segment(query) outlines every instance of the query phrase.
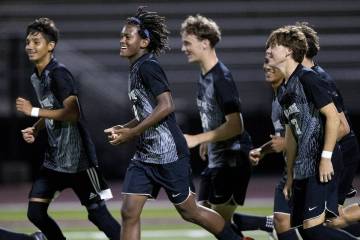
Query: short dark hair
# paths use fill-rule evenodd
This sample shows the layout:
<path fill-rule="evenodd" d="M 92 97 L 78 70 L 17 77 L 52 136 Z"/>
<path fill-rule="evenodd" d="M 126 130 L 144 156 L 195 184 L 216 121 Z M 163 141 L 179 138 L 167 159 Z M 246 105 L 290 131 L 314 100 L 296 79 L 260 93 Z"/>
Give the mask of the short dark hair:
<path fill-rule="evenodd" d="M 320 49 L 319 38 L 316 31 L 311 27 L 310 27 L 309 23 L 305 22 L 296 22 L 295 26 L 300 28 L 300 29 L 305 35 L 307 41 L 308 47 L 308 49 L 306 53 L 306 57 L 308 58 L 312 58 L 317 55 L 317 54 Z"/>
<path fill-rule="evenodd" d="M 26 33 L 27 35 L 35 33 L 42 33 L 45 39 L 49 42 L 53 42 L 57 43 L 58 41 L 59 35 L 59 31 L 55 25 L 54 21 L 48 18 L 44 17 L 37 19 L 33 22 L 28 25 L 27 28 Z"/>
<path fill-rule="evenodd" d="M 195 16 L 188 16 L 181 25 L 181 29 L 180 33 L 182 34 L 184 33 L 191 34 L 195 35 L 199 40 L 208 39 L 212 48 L 213 47 L 221 40 L 221 32 L 218 25 L 211 19 L 198 14 Z"/>
<path fill-rule="evenodd" d="M 305 35 L 298 27 L 292 26 L 284 26 L 272 31 L 266 42 L 266 49 L 272 46 L 277 45 L 281 45 L 288 48 L 292 50 L 292 56 L 295 61 L 299 63 L 301 63 L 302 62 L 307 51 L 308 47 Z"/>
<path fill-rule="evenodd" d="M 130 25 L 134 25 L 139 27 L 139 35 L 145 39 L 149 38 L 150 42 L 147 48 L 149 52 L 152 52 L 158 55 L 170 49 L 168 43 L 168 38 L 169 32 L 165 23 L 166 19 L 165 17 L 159 15 L 155 12 L 144 11 L 145 6 L 140 6 L 137 10 L 137 12 L 135 16 L 127 18 L 126 23 Z"/>

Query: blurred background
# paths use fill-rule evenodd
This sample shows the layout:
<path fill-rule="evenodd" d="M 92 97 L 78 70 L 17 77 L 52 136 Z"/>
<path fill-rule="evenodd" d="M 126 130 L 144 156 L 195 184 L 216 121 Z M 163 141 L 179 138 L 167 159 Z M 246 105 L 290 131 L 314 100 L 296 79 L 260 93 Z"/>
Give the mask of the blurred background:
<path fill-rule="evenodd" d="M 268 140 L 273 130 L 270 117 L 271 107 L 271 88 L 265 83 L 262 68 L 265 41 L 271 30 L 286 24 L 292 24 L 298 21 L 307 21 L 316 29 L 320 37 L 321 50 L 316 60 L 322 66 L 333 76 L 343 96 L 355 130 L 359 137 L 360 122 L 360 0 L 301 0 L 233 0 L 219 1 L 215 0 L 149 1 L 98 1 L 92 0 L 52 1 L 35 1 L 1 0 L 0 5 L 0 125 L 1 132 L 0 143 L 0 183 L 26 182 L 31 181 L 41 163 L 47 136 L 41 134 L 34 145 L 25 144 L 21 137 L 20 130 L 33 124 L 35 119 L 18 114 L 15 108 L 15 98 L 20 96 L 30 99 L 34 105 L 38 105 L 29 78 L 33 67 L 28 61 L 24 51 L 25 30 L 27 25 L 37 17 L 48 17 L 54 20 L 60 31 L 60 40 L 55 53 L 56 58 L 70 69 L 80 84 L 80 99 L 105 175 L 108 179 L 117 181 L 123 178 L 126 168 L 135 150 L 135 142 L 115 147 L 108 144 L 102 130 L 108 127 L 126 122 L 133 117 L 127 95 L 128 62 L 119 56 L 119 37 L 125 19 L 134 14 L 139 5 L 147 5 L 149 10 L 158 12 L 166 17 L 168 26 L 171 32 L 170 39 L 171 50 L 158 58 L 167 73 L 176 107 L 176 117 L 184 133 L 196 133 L 201 131 L 200 121 L 196 106 L 196 84 L 199 72 L 198 67 L 187 63 L 185 55 L 181 52 L 180 25 L 187 16 L 199 13 L 215 20 L 222 30 L 222 40 L 217 47 L 218 57 L 231 69 L 241 97 L 243 113 L 246 128 L 253 138 L 254 145 L 258 146 Z M 283 164 L 275 154 L 254 169 L 255 176 L 271 175 L 281 173 Z M 196 148 L 192 152 L 192 165 L 196 176 L 206 164 L 199 159 Z"/>

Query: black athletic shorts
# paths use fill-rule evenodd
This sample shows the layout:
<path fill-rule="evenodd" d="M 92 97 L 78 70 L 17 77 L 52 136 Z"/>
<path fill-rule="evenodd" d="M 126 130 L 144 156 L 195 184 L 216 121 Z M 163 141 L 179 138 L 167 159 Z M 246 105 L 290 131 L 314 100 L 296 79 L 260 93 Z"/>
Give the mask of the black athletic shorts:
<path fill-rule="evenodd" d="M 286 175 L 283 175 L 280 181 L 276 187 L 275 189 L 274 198 L 274 207 L 273 211 L 274 213 L 278 213 L 290 215 L 291 213 L 291 200 L 287 200 L 284 195 L 283 191 L 286 181 Z"/>
<path fill-rule="evenodd" d="M 360 154 L 359 145 L 355 135 L 352 131 L 340 140 L 339 144 L 341 149 L 343 162 L 344 164 L 344 169 L 340 175 L 339 186 L 339 205 L 343 205 L 346 199 L 348 194 L 352 191 L 352 183 L 357 171 L 360 159 Z"/>
<path fill-rule="evenodd" d="M 150 198 L 156 198 L 162 186 L 164 188 L 170 201 L 174 204 L 181 204 L 188 198 L 191 192 L 195 192 L 194 186 L 192 182 L 191 170 L 188 158 L 183 158 L 174 162 L 163 164 L 157 164 L 147 163 L 135 160 L 131 161 L 126 173 L 123 185 L 122 194 L 144 195 Z"/>
<path fill-rule="evenodd" d="M 67 188 L 71 188 L 75 193 L 80 200 L 82 205 L 88 206 L 101 200 L 106 200 L 112 198 L 112 194 L 102 175 L 97 168 L 93 167 L 81 172 L 75 173 L 67 173 L 59 172 L 43 167 L 40 170 L 39 174 L 33 183 L 32 188 L 29 194 L 29 198 L 53 199 L 56 192 L 60 192 Z"/>
<path fill-rule="evenodd" d="M 207 168 L 202 172 L 198 196 L 198 201 L 205 201 L 211 204 L 217 205 L 218 204 L 225 204 L 227 203 L 237 205 L 243 205 L 245 198 L 249 181 L 251 174 L 251 167 L 249 161 L 244 161 L 243 164 L 233 167 L 227 167 Z"/>

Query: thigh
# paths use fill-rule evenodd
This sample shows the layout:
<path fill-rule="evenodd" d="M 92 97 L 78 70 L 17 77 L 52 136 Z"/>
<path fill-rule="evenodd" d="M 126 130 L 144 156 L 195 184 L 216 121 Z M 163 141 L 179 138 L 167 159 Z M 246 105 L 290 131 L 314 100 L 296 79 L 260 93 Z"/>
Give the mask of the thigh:
<path fill-rule="evenodd" d="M 183 158 L 174 162 L 162 165 L 158 167 L 154 173 L 154 178 L 156 182 L 162 186 L 165 190 L 167 194 L 170 201 L 174 204 L 180 204 L 188 199 L 191 193 L 195 193 L 195 189 L 192 180 L 192 173 L 188 158 Z"/>
<path fill-rule="evenodd" d="M 251 174 L 251 168 L 249 162 L 246 163 L 248 164 L 244 164 L 236 167 L 232 169 L 232 178 L 228 179 L 228 183 L 233 189 L 233 201 L 238 205 L 243 205 L 245 200 L 246 195 L 249 182 Z"/>
<path fill-rule="evenodd" d="M 36 178 L 33 184 L 29 194 L 29 198 L 35 198 L 46 199 L 51 200 L 54 196 L 57 191 L 62 191 L 66 186 L 65 181 L 66 183 L 67 174 L 59 173 L 49 169 L 42 167 L 40 170 L 39 174 Z"/>
<path fill-rule="evenodd" d="M 328 217 L 334 217 L 338 215 L 338 198 L 337 183 L 335 178 L 329 182 L 325 183 L 320 182 L 317 176 L 312 177 L 308 178 L 305 194 L 304 215 L 304 221 L 318 217 L 324 213 Z"/>
<path fill-rule="evenodd" d="M 209 168 L 205 168 L 200 177 L 199 189 L 197 195 L 197 200 L 200 202 L 208 202 L 209 198 L 209 190 L 211 185 L 210 176 L 211 176 L 210 173 Z"/>
<path fill-rule="evenodd" d="M 139 161 L 132 161 L 127 169 L 127 170 L 123 184 L 122 193 L 124 195 L 140 195 L 145 196 L 149 198 L 156 198 L 158 194 L 160 189 L 160 185 L 154 180 L 153 171 L 154 168 L 157 168 L 157 165 L 153 164 L 149 164 L 143 163 Z"/>
<path fill-rule="evenodd" d="M 85 206 L 88 206 L 101 200 L 106 200 L 113 197 L 112 196 L 111 192 L 99 171 L 93 167 L 78 173 L 72 174 L 71 187 L 80 200 L 81 204 Z"/>
<path fill-rule="evenodd" d="M 305 203 L 306 195 L 305 197 L 306 191 L 307 179 L 303 179 L 305 180 L 294 180 L 293 182 L 291 202 L 292 209 L 291 210 L 291 226 L 294 227 L 298 227 L 302 225 L 304 220 L 304 215 Z"/>
<path fill-rule="evenodd" d="M 286 214 L 290 215 L 291 213 L 290 207 L 291 203 L 291 201 L 286 199 L 284 194 L 283 191 L 285 185 L 286 179 L 286 178 L 284 175 L 283 177 L 278 184 L 275 189 L 274 196 L 274 207 L 273 212 L 276 213 Z"/>

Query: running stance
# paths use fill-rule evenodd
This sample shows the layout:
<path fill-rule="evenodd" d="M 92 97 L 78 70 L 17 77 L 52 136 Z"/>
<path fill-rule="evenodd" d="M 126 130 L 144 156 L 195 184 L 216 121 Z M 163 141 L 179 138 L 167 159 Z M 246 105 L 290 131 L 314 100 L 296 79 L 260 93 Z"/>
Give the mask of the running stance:
<path fill-rule="evenodd" d="M 188 58 L 188 62 L 198 64 L 201 71 L 197 85 L 198 87 L 196 100 L 200 115 L 203 132 L 195 135 L 184 134 L 189 148 L 193 148 L 199 145 L 199 150 L 201 159 L 208 162 L 207 168 L 203 172 L 201 178 L 198 200 L 200 204 L 207 206 L 216 211 L 227 221 L 230 222 L 232 216 L 238 205 L 243 205 L 251 173 L 251 169 L 248 154 L 252 146 L 251 138 L 244 128 L 238 91 L 230 71 L 217 57 L 215 46 L 221 40 L 221 34 L 218 25 L 210 19 L 200 15 L 190 16 L 181 24 L 182 50 Z"/>
<path fill-rule="evenodd" d="M 20 97 L 16 100 L 16 109 L 28 116 L 40 119 L 34 125 L 21 131 L 25 141 L 30 144 L 34 143 L 39 131 L 43 129 L 47 131 L 49 146 L 45 153 L 45 158 L 39 173 L 34 182 L 29 195 L 28 216 L 29 220 L 36 226 L 51 240 L 60 240 L 65 238 L 58 225 L 48 214 L 48 208 L 56 192 L 71 188 L 88 211 L 88 219 L 104 232 L 109 239 L 116 240 L 120 239 L 120 225 L 111 215 L 106 207 L 104 200 L 112 197 L 111 191 L 108 187 L 99 171 L 97 158 L 94 145 L 84 124 L 84 117 L 82 113 L 78 96 L 78 90 L 74 79 L 69 70 L 55 59 L 53 54 L 58 40 L 58 31 L 53 21 L 47 18 L 38 18 L 27 27 L 26 45 L 25 49 L 29 59 L 35 66 L 31 81 L 40 104 L 41 108 L 33 107 L 29 101 Z"/>
<path fill-rule="evenodd" d="M 130 65 L 129 73 L 128 92 L 135 118 L 125 124 L 114 126 L 105 130 L 111 144 L 115 145 L 124 143 L 139 136 L 137 150 L 127 170 L 122 189 L 123 201 L 121 212 L 122 220 L 121 240 L 139 240 L 141 236 L 140 218 L 144 205 L 149 198 L 156 198 L 160 188 L 164 188 L 170 201 L 185 220 L 199 225 L 215 235 L 217 239 L 229 240 L 236 239 L 242 239 L 227 225 L 222 217 L 214 211 L 196 204 L 194 191 L 191 178 L 191 171 L 189 161 L 189 152 L 183 135 L 175 120 L 174 106 L 167 78 L 159 62 L 155 56 L 166 50 L 168 46 L 168 31 L 165 24 L 165 18 L 155 13 L 139 8 L 136 15 L 127 19 L 121 33 L 120 44 L 120 56 L 127 59 Z"/>
<path fill-rule="evenodd" d="M 279 102 L 282 108 L 286 125 L 285 142 L 287 165 L 287 178 L 284 189 L 285 198 L 289 199 L 292 192 L 293 207 L 291 217 L 292 227 L 303 225 L 305 239 L 357 239 L 348 233 L 324 226 L 326 214 L 337 216 L 337 182 L 336 178 L 340 173 L 334 171 L 333 165 L 337 166 L 342 160 L 338 145 L 336 143 L 340 122 L 339 116 L 332 99 L 328 94 L 320 76 L 310 69 L 304 68 L 301 64 L 308 48 L 305 36 L 297 27 L 289 26 L 273 30 L 266 43 L 266 59 L 269 65 L 279 68 L 285 78 L 283 89 L 279 95 Z M 286 232 L 282 234 L 281 239 L 292 239 Z"/>

